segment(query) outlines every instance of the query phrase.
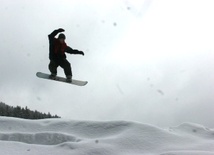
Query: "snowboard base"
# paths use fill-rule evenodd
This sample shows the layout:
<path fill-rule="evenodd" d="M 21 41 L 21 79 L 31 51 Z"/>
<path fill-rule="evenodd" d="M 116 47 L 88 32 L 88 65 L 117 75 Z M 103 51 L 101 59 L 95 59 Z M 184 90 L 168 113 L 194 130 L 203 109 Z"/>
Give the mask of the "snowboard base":
<path fill-rule="evenodd" d="M 66 78 L 58 76 L 57 75 L 55 79 L 51 79 L 50 76 L 50 74 L 42 73 L 43 72 L 38 72 L 37 71 L 36 76 L 43 79 L 46 79 L 55 81 L 62 82 L 75 85 L 80 86 L 85 86 L 88 82 L 87 81 L 83 81 L 72 79 L 72 82 L 70 82 L 66 81 Z"/>

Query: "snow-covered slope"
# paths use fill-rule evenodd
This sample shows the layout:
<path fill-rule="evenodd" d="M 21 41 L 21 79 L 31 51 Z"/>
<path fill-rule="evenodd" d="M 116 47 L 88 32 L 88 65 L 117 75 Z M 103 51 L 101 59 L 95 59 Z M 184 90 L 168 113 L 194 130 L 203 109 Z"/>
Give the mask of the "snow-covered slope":
<path fill-rule="evenodd" d="M 14 118 L 0 117 L 0 154 L 5 155 L 69 155 L 73 154 L 76 155 L 140 155 L 142 154 L 151 155 L 209 155 L 214 154 L 214 130 L 209 129 L 197 124 L 185 123 L 177 127 L 172 127 L 168 129 L 162 129 L 154 126 L 132 122 L 121 121 L 107 122 L 78 121 L 74 121 L 61 119 L 31 120 L 26 120 Z"/>

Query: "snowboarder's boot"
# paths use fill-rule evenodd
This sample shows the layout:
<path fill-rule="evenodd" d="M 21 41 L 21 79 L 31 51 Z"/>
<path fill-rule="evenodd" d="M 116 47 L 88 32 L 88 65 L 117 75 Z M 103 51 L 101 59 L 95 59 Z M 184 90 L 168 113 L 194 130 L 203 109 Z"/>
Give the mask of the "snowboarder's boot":
<path fill-rule="evenodd" d="M 50 73 L 52 74 L 48 77 L 51 79 L 55 80 L 56 78 L 56 74 Z"/>
<path fill-rule="evenodd" d="M 70 76 L 66 76 L 66 82 L 70 82 L 71 84 L 72 80 L 72 76 L 68 75 Z"/>

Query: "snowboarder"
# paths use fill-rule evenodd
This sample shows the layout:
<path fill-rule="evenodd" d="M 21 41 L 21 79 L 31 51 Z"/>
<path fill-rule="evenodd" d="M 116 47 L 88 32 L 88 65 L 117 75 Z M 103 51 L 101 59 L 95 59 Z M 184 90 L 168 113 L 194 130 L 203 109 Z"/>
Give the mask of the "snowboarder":
<path fill-rule="evenodd" d="M 51 73 L 50 77 L 51 79 L 55 79 L 57 74 L 57 67 L 59 66 L 63 68 L 66 76 L 66 81 L 68 82 L 72 82 L 72 73 L 71 66 L 67 59 L 66 58 L 65 51 L 66 53 L 75 54 L 80 54 L 84 56 L 84 52 L 73 49 L 67 45 L 65 41 L 66 37 L 63 33 L 60 33 L 66 31 L 60 27 L 59 29 L 55 30 L 50 34 L 48 35 L 49 41 L 49 57 L 50 61 L 49 65 L 49 69 Z M 59 32 L 58 38 L 55 38 L 55 37 Z"/>

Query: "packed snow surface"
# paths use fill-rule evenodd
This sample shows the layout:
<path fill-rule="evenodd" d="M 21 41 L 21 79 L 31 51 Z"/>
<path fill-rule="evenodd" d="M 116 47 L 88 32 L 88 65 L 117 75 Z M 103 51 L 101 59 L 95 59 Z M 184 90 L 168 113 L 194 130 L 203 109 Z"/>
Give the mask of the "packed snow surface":
<path fill-rule="evenodd" d="M 121 121 L 98 122 L 92 121 L 77 121 L 61 119 L 30 120 L 4 117 L 0 117 L 0 154 L 3 155 L 67 155 L 129 155 L 172 155 L 214 155 L 214 130 L 205 127 L 201 125 L 190 123 L 184 123 L 176 127 L 171 127 L 167 129 L 159 128 L 155 126 L 135 122 Z"/>

